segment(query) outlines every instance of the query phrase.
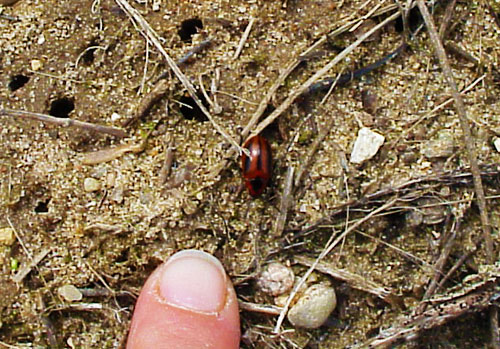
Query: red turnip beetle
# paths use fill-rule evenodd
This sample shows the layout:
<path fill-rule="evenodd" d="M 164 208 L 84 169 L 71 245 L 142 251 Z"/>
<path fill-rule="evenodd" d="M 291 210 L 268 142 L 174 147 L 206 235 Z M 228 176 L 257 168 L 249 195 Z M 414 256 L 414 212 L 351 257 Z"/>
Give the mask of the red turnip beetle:
<path fill-rule="evenodd" d="M 260 195 L 265 189 L 270 179 L 272 167 L 271 150 L 269 143 L 263 136 L 257 135 L 246 141 L 243 147 L 249 150 L 250 157 L 243 153 L 241 157 L 241 162 L 242 172 L 245 182 L 245 184 L 248 189 L 251 196 L 256 197 Z"/>

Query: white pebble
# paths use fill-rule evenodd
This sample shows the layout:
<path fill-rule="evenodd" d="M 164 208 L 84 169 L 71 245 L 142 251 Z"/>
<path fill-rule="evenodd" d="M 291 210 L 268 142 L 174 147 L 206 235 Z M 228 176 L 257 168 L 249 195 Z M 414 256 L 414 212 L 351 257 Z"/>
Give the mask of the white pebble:
<path fill-rule="evenodd" d="M 73 285 L 65 285 L 58 288 L 58 294 L 65 300 L 69 302 L 78 301 L 80 301 L 83 297 L 82 293 Z"/>
<path fill-rule="evenodd" d="M 9 227 L 4 227 L 6 228 L 0 228 L 0 244 L 2 245 L 6 245 L 8 246 L 13 244 L 15 240 L 15 237 L 13 229 Z"/>
<path fill-rule="evenodd" d="M 498 137 L 494 140 L 493 144 L 494 142 L 495 149 L 498 151 L 496 152 L 500 152 L 500 138 Z"/>
<path fill-rule="evenodd" d="M 34 71 L 39 71 L 43 66 L 42 62 L 39 60 L 35 59 L 30 62 L 31 65 L 31 69 Z"/>
<path fill-rule="evenodd" d="M 101 186 L 101 183 L 97 180 L 93 178 L 89 177 L 84 179 L 84 190 L 87 192 L 92 192 L 100 190 Z"/>
<path fill-rule="evenodd" d="M 333 287 L 323 284 L 316 284 L 309 287 L 304 293 L 293 307 L 288 311 L 288 319 L 293 326 L 312 329 L 320 327 L 327 319 L 336 306 L 336 295 Z"/>
<path fill-rule="evenodd" d="M 382 135 L 370 130 L 369 128 L 364 127 L 359 130 L 358 135 L 353 148 L 350 161 L 353 163 L 358 164 L 370 159 L 376 154 L 385 141 L 385 137 Z"/>

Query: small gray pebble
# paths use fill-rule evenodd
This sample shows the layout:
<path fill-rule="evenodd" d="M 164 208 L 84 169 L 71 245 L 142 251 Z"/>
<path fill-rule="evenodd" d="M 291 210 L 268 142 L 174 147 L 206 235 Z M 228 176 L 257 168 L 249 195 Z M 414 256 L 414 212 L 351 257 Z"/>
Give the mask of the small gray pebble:
<path fill-rule="evenodd" d="M 269 294 L 273 296 L 277 296 L 289 291 L 293 287 L 294 281 L 294 275 L 293 271 L 289 268 L 278 262 L 269 264 L 261 274 L 257 282 L 260 289 L 264 292 Z"/>

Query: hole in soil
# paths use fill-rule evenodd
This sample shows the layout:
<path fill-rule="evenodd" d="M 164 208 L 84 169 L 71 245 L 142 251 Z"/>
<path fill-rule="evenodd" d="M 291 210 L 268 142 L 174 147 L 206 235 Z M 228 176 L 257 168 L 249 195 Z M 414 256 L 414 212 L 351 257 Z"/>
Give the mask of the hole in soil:
<path fill-rule="evenodd" d="M 197 18 L 193 18 L 191 19 L 185 20 L 181 23 L 181 27 L 178 33 L 180 37 L 183 42 L 191 42 L 192 36 L 197 33 L 198 29 L 202 29 L 203 25 L 201 20 Z"/>
<path fill-rule="evenodd" d="M 408 25 L 411 32 L 415 31 L 420 24 L 423 23 L 423 20 L 419 10 L 417 6 L 416 6 L 410 10 L 408 17 Z M 395 27 L 396 31 L 400 33 L 404 30 L 402 17 L 398 17 L 395 21 Z"/>
<path fill-rule="evenodd" d="M 180 111 L 184 118 L 190 120 L 194 120 L 202 122 L 209 120 L 195 102 L 194 99 L 189 96 L 184 96 L 179 99 L 181 104 Z M 208 108 L 208 106 L 203 96 L 200 94 L 197 96 L 201 99 L 204 106 Z"/>
<path fill-rule="evenodd" d="M 42 201 L 38 202 L 38 203 L 34 210 L 36 214 L 37 213 L 47 213 L 48 211 L 48 205 L 50 201 L 50 199 L 45 200 L 47 201 Z"/>
<path fill-rule="evenodd" d="M 94 40 L 92 40 L 86 48 L 81 58 L 82 62 L 86 65 L 91 65 L 94 61 L 94 52 L 98 49 L 94 48 L 96 47 L 98 43 Z"/>
<path fill-rule="evenodd" d="M 68 118 L 70 112 L 74 110 L 74 102 L 72 98 L 63 97 L 58 99 L 57 99 L 52 102 L 50 108 L 49 115 L 60 118 Z"/>
<path fill-rule="evenodd" d="M 19 89 L 25 85 L 29 80 L 29 77 L 26 76 L 21 74 L 19 74 L 12 77 L 11 80 L 8 85 L 9 89 L 13 92 Z"/>

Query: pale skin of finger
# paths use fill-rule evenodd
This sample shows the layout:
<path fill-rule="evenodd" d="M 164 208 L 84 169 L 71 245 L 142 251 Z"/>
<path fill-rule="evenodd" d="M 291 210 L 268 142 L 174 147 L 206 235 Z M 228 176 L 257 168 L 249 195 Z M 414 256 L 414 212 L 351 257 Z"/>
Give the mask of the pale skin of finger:
<path fill-rule="evenodd" d="M 166 265 L 162 265 L 153 272 L 144 285 L 136 305 L 127 344 L 127 349 L 148 348 L 158 349 L 165 348 L 225 348 L 230 349 L 239 348 L 240 330 L 238 306 L 234 289 L 230 281 L 226 277 L 226 285 L 227 289 L 225 302 L 219 311 L 209 313 L 190 310 L 168 304 L 159 294 L 161 269 Z"/>

